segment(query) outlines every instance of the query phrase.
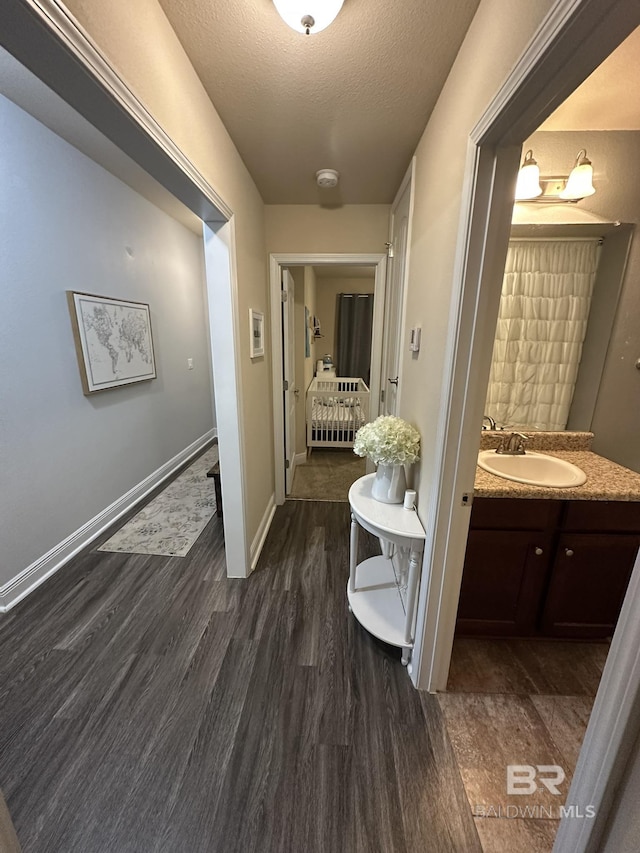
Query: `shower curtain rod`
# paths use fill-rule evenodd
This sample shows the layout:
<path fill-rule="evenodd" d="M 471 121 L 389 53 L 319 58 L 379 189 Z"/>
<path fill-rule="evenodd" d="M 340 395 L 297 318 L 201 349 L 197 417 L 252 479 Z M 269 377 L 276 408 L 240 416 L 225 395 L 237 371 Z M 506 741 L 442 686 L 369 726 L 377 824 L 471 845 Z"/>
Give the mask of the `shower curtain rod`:
<path fill-rule="evenodd" d="M 509 242 L 590 242 L 598 242 L 601 246 L 605 240 L 602 236 L 598 237 L 594 236 L 592 237 L 510 237 Z"/>

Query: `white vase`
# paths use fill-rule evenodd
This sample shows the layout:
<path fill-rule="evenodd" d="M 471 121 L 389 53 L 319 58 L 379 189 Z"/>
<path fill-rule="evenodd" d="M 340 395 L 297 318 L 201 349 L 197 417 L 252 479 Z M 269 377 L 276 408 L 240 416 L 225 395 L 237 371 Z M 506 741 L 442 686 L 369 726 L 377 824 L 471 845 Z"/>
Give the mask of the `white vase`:
<path fill-rule="evenodd" d="M 383 464 L 379 464 L 377 468 L 372 487 L 372 497 L 377 500 L 385 503 L 396 504 L 403 503 L 405 491 L 407 487 L 404 465 Z"/>

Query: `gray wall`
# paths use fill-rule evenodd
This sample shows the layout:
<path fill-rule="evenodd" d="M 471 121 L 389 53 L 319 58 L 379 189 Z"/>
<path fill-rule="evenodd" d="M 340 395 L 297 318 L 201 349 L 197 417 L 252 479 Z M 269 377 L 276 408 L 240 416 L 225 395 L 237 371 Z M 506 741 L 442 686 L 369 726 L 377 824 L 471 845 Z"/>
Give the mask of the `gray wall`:
<path fill-rule="evenodd" d="M 214 425 L 201 240 L 0 95 L 0 187 L 0 479 L 0 586 L 9 580 L 210 429 Z M 65 291 L 78 290 L 150 303 L 158 379 L 86 397 L 82 393 Z M 187 371 L 188 357 L 194 358 L 195 370 Z"/>
<path fill-rule="evenodd" d="M 592 426 L 595 435 L 593 449 L 600 454 L 640 473 L 640 371 L 634 367 L 640 355 L 640 236 L 635 232 L 631 245 L 628 262 L 596 404 Z M 532 147 L 543 174 L 567 174 L 581 148 L 585 147 L 594 167 L 595 195 L 579 203 L 580 207 L 604 217 L 629 223 L 640 223 L 640 163 L 637 155 L 640 148 L 640 133 L 633 131 L 595 132 L 572 132 L 537 132 L 525 143 L 524 148 Z"/>

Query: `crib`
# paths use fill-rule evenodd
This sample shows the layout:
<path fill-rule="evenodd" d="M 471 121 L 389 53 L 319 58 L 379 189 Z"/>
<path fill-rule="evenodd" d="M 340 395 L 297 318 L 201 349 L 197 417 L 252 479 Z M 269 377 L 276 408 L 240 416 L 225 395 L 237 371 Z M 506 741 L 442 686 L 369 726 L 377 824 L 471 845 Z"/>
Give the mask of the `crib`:
<path fill-rule="evenodd" d="M 369 420 L 370 391 L 363 379 L 351 377 L 323 378 L 317 377 L 312 380 L 307 391 L 306 402 L 307 448 L 320 447 L 352 447 L 357 430 Z"/>

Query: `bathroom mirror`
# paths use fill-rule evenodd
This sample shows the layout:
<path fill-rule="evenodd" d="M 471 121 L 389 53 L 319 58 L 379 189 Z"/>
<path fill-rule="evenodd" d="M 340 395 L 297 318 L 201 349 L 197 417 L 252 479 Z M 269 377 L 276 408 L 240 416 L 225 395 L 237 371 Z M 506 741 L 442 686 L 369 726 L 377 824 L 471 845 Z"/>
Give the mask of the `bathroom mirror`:
<path fill-rule="evenodd" d="M 484 413 L 501 428 L 524 430 L 590 430 L 621 288 L 633 226 L 601 221 L 592 221 L 570 224 L 513 224 L 506 264 Z"/>

